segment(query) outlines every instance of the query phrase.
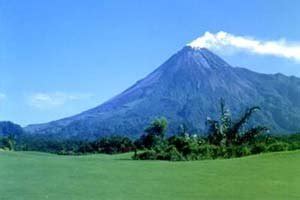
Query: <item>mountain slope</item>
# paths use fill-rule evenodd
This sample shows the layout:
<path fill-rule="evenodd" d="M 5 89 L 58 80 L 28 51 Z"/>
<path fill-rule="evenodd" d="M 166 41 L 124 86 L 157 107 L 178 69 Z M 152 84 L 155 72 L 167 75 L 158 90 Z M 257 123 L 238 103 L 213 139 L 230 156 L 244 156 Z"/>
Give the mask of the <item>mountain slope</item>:
<path fill-rule="evenodd" d="M 0 137 L 4 137 L 13 136 L 17 137 L 23 134 L 23 131 L 22 127 L 9 121 L 0 121 Z"/>
<path fill-rule="evenodd" d="M 71 137 L 92 138 L 105 135 L 120 134 L 135 137 L 139 136 L 147 124 L 155 117 L 164 116 L 169 120 L 169 133 L 174 133 L 179 125 L 185 123 L 190 128 L 190 132 L 198 131 L 202 132 L 205 128 L 205 121 L 208 116 L 214 117 L 218 114 L 220 98 L 225 98 L 233 114 L 238 114 L 247 107 L 255 105 L 261 106 L 263 111 L 257 114 L 252 123 L 259 122 L 268 125 L 273 132 L 294 132 L 300 130 L 300 85 L 300 79 L 295 77 L 289 77 L 279 74 L 274 75 L 260 74 L 241 68 L 234 68 L 219 57 L 208 50 L 203 48 L 194 48 L 186 46 L 153 72 L 116 97 L 97 107 L 84 112 L 75 116 L 39 125 L 30 125 L 24 129 L 28 132 L 34 134 L 48 134 L 60 137 Z"/>

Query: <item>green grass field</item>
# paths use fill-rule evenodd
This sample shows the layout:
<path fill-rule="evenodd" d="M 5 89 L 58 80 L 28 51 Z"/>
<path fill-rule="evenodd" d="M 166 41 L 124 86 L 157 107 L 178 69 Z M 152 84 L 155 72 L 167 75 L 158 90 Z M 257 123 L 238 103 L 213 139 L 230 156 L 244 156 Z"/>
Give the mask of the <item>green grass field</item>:
<path fill-rule="evenodd" d="M 213 160 L 186 162 L 142 161 L 132 161 L 129 154 L 112 156 L 106 155 L 72 156 L 60 156 L 48 154 L 29 152 L 0 152 L 0 200 L 6 200 L 18 199 L 23 200 L 40 200 L 44 199 L 63 200 L 90 200 L 94 199 L 109 200 L 141 200 L 154 199 L 158 200 L 219 199 L 250 199 L 274 200 L 278 199 L 285 200 L 300 199 L 300 151 L 273 153 L 236 159 L 222 160 Z"/>

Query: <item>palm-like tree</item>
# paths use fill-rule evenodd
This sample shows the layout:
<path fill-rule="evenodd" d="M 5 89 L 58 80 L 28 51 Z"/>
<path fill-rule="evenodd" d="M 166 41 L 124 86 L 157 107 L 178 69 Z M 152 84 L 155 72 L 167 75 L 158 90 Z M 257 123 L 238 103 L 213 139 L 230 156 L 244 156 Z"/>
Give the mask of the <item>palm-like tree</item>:
<path fill-rule="evenodd" d="M 221 146 L 239 145 L 247 143 L 254 139 L 258 135 L 269 130 L 263 126 L 257 126 L 248 130 L 243 133 L 240 132 L 241 128 L 247 123 L 249 119 L 255 112 L 260 110 L 260 107 L 256 106 L 246 109 L 245 113 L 237 120 L 233 122 L 230 112 L 226 107 L 224 99 L 221 99 L 221 116 L 219 121 L 208 118 L 206 123 L 209 129 L 209 142 L 216 145 Z"/>

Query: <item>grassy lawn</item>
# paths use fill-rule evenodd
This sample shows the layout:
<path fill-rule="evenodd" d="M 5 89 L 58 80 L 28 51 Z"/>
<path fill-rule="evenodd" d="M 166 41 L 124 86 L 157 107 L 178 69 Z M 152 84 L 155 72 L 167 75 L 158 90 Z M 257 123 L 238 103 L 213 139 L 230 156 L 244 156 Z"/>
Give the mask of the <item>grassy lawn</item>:
<path fill-rule="evenodd" d="M 0 152 L 0 200 L 20 199 L 25 200 L 40 200 L 44 199 L 63 200 L 90 200 L 94 199 L 109 200 L 141 200 L 154 199 L 158 200 L 217 199 L 240 199 L 285 200 L 300 199 L 300 151 L 274 153 L 227 160 L 213 160 L 186 162 L 142 161 L 129 160 L 130 154 L 112 156 L 106 155 L 72 156 L 61 156 L 30 152 Z"/>

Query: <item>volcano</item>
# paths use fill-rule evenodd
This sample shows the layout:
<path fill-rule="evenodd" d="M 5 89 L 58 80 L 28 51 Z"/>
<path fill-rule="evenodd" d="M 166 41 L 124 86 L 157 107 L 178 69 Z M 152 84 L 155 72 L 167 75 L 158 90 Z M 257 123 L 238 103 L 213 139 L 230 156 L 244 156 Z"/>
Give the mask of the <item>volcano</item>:
<path fill-rule="evenodd" d="M 77 137 L 82 138 L 93 138 L 111 135 L 121 135 L 135 138 L 141 135 L 144 129 L 154 118 L 163 116 L 167 118 L 169 125 L 168 134 L 176 133 L 179 125 L 185 124 L 190 132 L 205 134 L 205 122 L 208 117 L 217 118 L 219 111 L 219 100 L 224 98 L 233 115 L 238 115 L 246 108 L 252 106 L 260 106 L 262 111 L 256 114 L 250 123 L 258 123 L 268 126 L 272 133 L 290 133 L 300 131 L 300 79 L 293 76 L 287 76 L 280 74 L 261 74 L 243 68 L 233 67 L 218 56 L 205 48 L 197 48 L 190 46 L 185 46 L 184 48 L 172 56 L 153 72 L 123 92 L 99 106 L 83 112 L 74 116 L 43 124 L 30 125 L 25 128 L 26 133 L 34 134 L 51 135 L 56 137 L 65 138 Z"/>

